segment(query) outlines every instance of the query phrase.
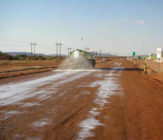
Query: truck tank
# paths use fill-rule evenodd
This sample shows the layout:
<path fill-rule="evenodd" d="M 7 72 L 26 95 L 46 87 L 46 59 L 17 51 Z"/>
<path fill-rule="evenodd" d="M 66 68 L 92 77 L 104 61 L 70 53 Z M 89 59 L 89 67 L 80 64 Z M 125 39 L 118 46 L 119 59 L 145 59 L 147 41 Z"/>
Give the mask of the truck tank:
<path fill-rule="evenodd" d="M 74 68 L 95 68 L 96 63 L 95 59 L 95 55 L 91 52 L 84 51 L 82 50 L 77 49 L 75 50 L 71 52 L 70 51 L 70 56 L 69 56 L 71 64 L 73 67 Z"/>

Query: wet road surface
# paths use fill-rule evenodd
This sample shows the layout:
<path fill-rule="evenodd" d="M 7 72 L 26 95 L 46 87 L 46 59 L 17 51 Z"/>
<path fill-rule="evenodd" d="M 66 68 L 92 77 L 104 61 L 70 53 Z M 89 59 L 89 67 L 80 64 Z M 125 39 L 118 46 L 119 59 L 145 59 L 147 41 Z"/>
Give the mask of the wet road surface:
<path fill-rule="evenodd" d="M 93 70 L 57 70 L 53 71 L 51 75 L 22 82 L 17 82 L 0 85 L 0 94 L 1 92 L 0 101 L 0 139 L 24 139 L 33 140 L 52 139 L 63 140 L 69 139 L 84 140 L 84 139 L 96 137 L 96 135 L 93 131 L 98 127 L 105 127 L 104 123 L 97 119 L 97 116 L 100 116 L 100 113 L 105 107 L 105 104 L 109 104 L 109 96 L 116 94 L 121 94 L 122 90 L 119 79 L 124 68 L 120 67 L 121 63 L 114 63 L 114 67 L 108 70 L 97 69 Z M 101 116 L 102 117 L 109 118 L 109 116 Z"/>
<path fill-rule="evenodd" d="M 98 64 L 96 70 L 56 70 L 48 73 L 36 74 L 29 76 L 25 76 L 9 79 L 5 79 L 0 82 L 0 140 L 109 140 L 124 140 L 128 139 L 137 140 L 151 140 L 155 139 L 159 140 L 163 140 L 163 101 L 163 86 L 150 79 L 150 75 L 143 75 L 143 72 L 134 67 L 132 62 L 122 59 L 114 59 L 116 60 L 109 61 L 105 64 Z"/>

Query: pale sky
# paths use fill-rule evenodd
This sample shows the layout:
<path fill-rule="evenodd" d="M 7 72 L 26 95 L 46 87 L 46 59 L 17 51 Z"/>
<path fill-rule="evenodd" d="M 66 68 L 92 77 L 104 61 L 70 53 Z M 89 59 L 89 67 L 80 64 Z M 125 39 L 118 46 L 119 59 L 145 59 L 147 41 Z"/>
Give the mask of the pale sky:
<path fill-rule="evenodd" d="M 121 55 L 127 55 L 134 51 L 138 54 L 143 54 L 156 53 L 156 48 L 163 48 L 163 0 L 0 0 L 0 51 L 30 51 L 30 42 L 37 42 L 36 51 L 38 53 L 55 54 L 56 52 L 55 42 L 60 42 L 64 43 L 62 47 L 65 54 L 67 53 L 67 48 L 69 47 L 73 49 L 82 49 L 89 48 L 93 51 L 98 51 L 114 53 Z M 83 40 L 80 40 L 82 36 Z"/>

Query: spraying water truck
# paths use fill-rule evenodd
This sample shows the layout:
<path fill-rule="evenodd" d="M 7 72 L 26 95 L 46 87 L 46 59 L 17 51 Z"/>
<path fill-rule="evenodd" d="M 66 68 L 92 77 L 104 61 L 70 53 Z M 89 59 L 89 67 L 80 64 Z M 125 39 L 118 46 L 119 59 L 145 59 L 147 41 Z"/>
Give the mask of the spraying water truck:
<path fill-rule="evenodd" d="M 77 49 L 75 50 L 71 52 L 70 51 L 70 56 L 69 56 L 71 64 L 73 68 L 95 68 L 96 63 L 95 59 L 95 55 L 91 52 L 84 51 L 82 50 Z"/>

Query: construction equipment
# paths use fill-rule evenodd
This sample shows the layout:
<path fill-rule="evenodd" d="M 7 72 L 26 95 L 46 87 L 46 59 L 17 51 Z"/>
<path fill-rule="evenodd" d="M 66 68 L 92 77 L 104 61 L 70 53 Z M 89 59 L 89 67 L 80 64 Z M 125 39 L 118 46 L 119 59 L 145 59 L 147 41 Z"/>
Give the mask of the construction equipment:
<path fill-rule="evenodd" d="M 84 51 L 82 50 L 77 49 L 75 50 L 71 52 L 70 51 L 70 56 L 69 56 L 71 64 L 73 67 L 74 68 L 95 68 L 96 63 L 95 59 L 95 55 L 91 52 Z"/>

